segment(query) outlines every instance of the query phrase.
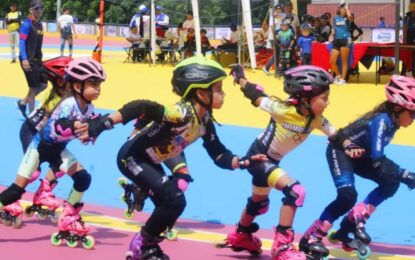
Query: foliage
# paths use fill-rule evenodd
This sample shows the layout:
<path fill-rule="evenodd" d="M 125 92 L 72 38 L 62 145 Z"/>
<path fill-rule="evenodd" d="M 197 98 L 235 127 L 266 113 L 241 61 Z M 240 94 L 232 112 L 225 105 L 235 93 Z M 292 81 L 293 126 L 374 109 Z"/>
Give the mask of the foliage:
<path fill-rule="evenodd" d="M 240 24 L 242 17 L 242 8 L 239 0 L 199 0 L 199 14 L 202 25 L 227 25 L 231 23 L 235 23 Z M 145 4 L 148 8 L 150 5 L 150 0 L 105 0 L 105 19 L 106 23 L 123 24 L 128 24 L 132 16 L 138 12 L 138 5 Z M 70 8 L 73 16 L 77 17 L 79 22 L 92 22 L 99 16 L 99 0 L 61 0 L 61 8 L 67 7 Z M 186 20 L 186 10 L 191 10 L 192 6 L 190 0 L 156 0 L 156 5 L 160 5 L 165 9 L 162 11 L 169 15 L 170 19 L 170 24 L 175 25 Z M 253 24 L 259 25 L 266 17 L 268 9 L 270 5 L 270 0 L 251 0 L 252 18 Z M 22 12 L 24 16 L 28 15 L 30 0 L 0 0 L 0 17 L 4 17 L 9 10 L 10 3 L 14 2 Z M 42 19 L 52 21 L 56 19 L 57 0 L 43 0 L 45 10 Z"/>

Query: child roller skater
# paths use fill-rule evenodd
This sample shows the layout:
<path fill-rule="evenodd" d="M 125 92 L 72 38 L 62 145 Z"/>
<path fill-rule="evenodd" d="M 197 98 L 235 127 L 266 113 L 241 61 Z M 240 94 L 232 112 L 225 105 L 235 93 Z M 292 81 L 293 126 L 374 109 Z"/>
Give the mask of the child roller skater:
<path fill-rule="evenodd" d="M 84 247 L 88 249 L 94 247 L 94 240 L 91 236 L 87 236 L 90 228 L 84 224 L 79 213 L 83 205 L 81 201 L 83 194 L 89 187 L 91 180 L 91 176 L 68 150 L 65 146 L 79 134 L 87 130 L 87 124 L 83 123 L 93 116 L 93 106 L 91 102 L 100 96 L 100 86 L 106 77 L 102 67 L 98 62 L 88 59 L 79 59 L 70 62 L 65 69 L 65 83 L 71 90 L 54 110 L 46 124 L 35 136 L 27 149 L 18 171 L 15 182 L 0 194 L 0 209 L 20 199 L 33 173 L 41 163 L 46 162 L 52 165 L 59 165 L 59 169 L 72 177 L 74 184 L 67 201 L 64 204 L 63 210 L 58 221 L 59 232 L 53 234 L 51 240 L 54 245 L 60 245 L 64 239 L 70 247 L 76 246 L 78 241 L 82 241 Z"/>
<path fill-rule="evenodd" d="M 113 124 L 126 123 L 137 118 L 149 119 L 151 123 L 129 139 L 121 148 L 118 155 L 118 166 L 121 172 L 143 190 L 150 190 L 150 197 L 155 205 L 155 209 L 141 230 L 133 237 L 126 255 L 126 259 L 142 259 L 163 260 L 170 259 L 161 249 L 159 245 L 163 238 L 160 234 L 173 225 L 184 210 L 186 203 L 184 192 L 192 178 L 189 174 L 176 173 L 172 178 L 168 178 L 160 164 L 167 159 L 177 156 L 189 145 L 199 138 L 203 137 L 203 145 L 217 166 L 228 169 L 244 168 L 251 165 L 252 161 L 265 159 L 263 155 L 254 155 L 240 158 L 236 156 L 221 143 L 216 133 L 211 109 L 220 109 L 224 101 L 224 93 L 222 89 L 222 82 L 226 77 L 226 73 L 220 64 L 207 58 L 195 56 L 184 60 L 175 67 L 172 80 L 173 91 L 181 97 L 180 101 L 172 106 L 164 106 L 152 101 L 142 100 L 137 100 L 126 104 L 118 111 L 106 117 L 99 118 L 94 122 L 89 123 L 88 134 L 79 138 L 88 138 L 98 136 L 103 130 L 111 128 Z"/>
<path fill-rule="evenodd" d="M 331 140 L 327 148 L 326 155 L 333 180 L 337 190 L 337 197 L 324 210 L 318 219 L 307 230 L 300 242 L 300 249 L 306 252 L 329 252 L 322 243 L 321 239 L 326 236 L 334 221 L 346 214 L 342 220 L 339 230 L 329 235 L 329 240 L 342 242 L 344 250 L 356 250 L 360 259 L 367 259 L 371 253 L 367 244 L 371 243 L 371 238 L 364 228 L 366 222 L 380 204 L 395 194 L 401 182 L 406 184 L 410 189 L 415 188 L 415 174 L 398 166 L 395 162 L 387 158 L 384 152 L 385 147 L 389 144 L 400 127 L 407 127 L 412 124 L 415 116 L 415 79 L 394 75 L 386 86 L 386 101 L 380 104 L 370 111 L 338 132 Z M 354 180 L 355 174 L 361 177 L 375 182 L 379 185 L 368 194 L 364 201 L 356 204 L 358 194 L 355 187 Z M 357 148 L 365 153 L 360 157 L 353 158 L 344 154 L 350 146 Z M 348 234 L 354 234 L 354 239 L 350 238 Z"/>
<path fill-rule="evenodd" d="M 35 134 L 42 129 L 48 120 L 51 114 L 62 99 L 66 93 L 64 78 L 64 69 L 73 59 L 69 57 L 61 56 L 43 62 L 42 76 L 46 78 L 53 85 L 49 92 L 45 97 L 40 106 L 29 115 L 22 125 L 20 131 L 20 138 L 24 152 L 26 151 Z M 50 217 L 53 222 L 56 222 L 55 210 L 59 207 L 59 203 L 53 194 L 53 190 L 57 183 L 56 177 L 60 177 L 64 174 L 59 171 L 59 165 L 51 165 L 48 175 L 45 179 L 40 180 L 41 183 L 33 198 L 33 204 L 25 209 L 25 216 L 31 216 L 36 213 L 36 216 L 40 219 Z M 38 178 L 40 174 L 40 166 L 39 169 L 34 172 L 29 182 L 32 182 Z"/>
<path fill-rule="evenodd" d="M 335 132 L 335 128 L 322 115 L 329 103 L 329 88 L 333 80 L 332 76 L 324 70 L 315 66 L 300 66 L 289 70 L 284 73 L 284 91 L 289 95 L 289 99 L 285 101 L 278 98 L 268 97 L 263 91 L 262 87 L 247 80 L 242 65 L 237 65 L 232 68 L 231 73 L 235 80 L 234 82 L 240 85 L 244 96 L 248 98 L 254 106 L 258 107 L 271 115 L 270 123 L 252 144 L 247 154 L 263 153 L 267 155 L 268 161 L 257 163 L 247 169 L 252 176 L 252 196 L 248 200 L 245 208 L 234 232 L 229 233 L 224 243 L 231 248 L 253 252 L 260 252 L 262 243 L 260 239 L 252 234 L 260 228 L 254 221 L 256 217 L 267 212 L 269 205 L 269 194 L 272 188 L 283 192 L 284 196 L 280 212 L 279 222 L 275 232 L 275 238 L 271 250 L 272 260 L 301 260 L 306 259 L 305 254 L 296 250 L 293 246 L 294 234 L 292 227 L 294 218 L 297 208 L 302 206 L 305 196 L 305 191 L 300 182 L 290 177 L 279 165 L 284 156 L 304 141 L 313 129 L 318 129 L 328 136 L 332 136 Z"/>

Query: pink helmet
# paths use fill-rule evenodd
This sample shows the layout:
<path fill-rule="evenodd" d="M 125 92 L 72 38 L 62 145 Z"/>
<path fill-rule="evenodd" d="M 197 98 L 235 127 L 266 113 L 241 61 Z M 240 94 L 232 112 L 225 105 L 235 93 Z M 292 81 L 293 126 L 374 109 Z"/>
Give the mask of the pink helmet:
<path fill-rule="evenodd" d="M 392 75 L 390 82 L 386 86 L 386 94 L 388 101 L 389 101 L 402 107 L 409 110 L 415 110 L 415 79 L 403 76 L 397 75 Z"/>
<path fill-rule="evenodd" d="M 81 59 L 77 59 L 70 62 L 65 69 L 65 80 L 73 82 L 79 82 L 85 81 L 91 78 L 94 78 L 98 80 L 105 81 L 106 75 L 100 63 L 92 59 L 86 58 Z"/>

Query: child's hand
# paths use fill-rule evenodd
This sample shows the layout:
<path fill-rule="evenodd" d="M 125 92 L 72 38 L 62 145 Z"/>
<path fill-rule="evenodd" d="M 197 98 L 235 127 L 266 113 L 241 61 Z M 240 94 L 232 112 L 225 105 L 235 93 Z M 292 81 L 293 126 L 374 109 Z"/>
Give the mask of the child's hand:
<path fill-rule="evenodd" d="M 246 79 L 245 74 L 244 68 L 241 64 L 237 64 L 237 65 L 232 66 L 229 76 L 230 74 L 234 79 L 234 85 L 235 83 L 239 84 L 240 79 Z"/>
<path fill-rule="evenodd" d="M 251 167 L 252 167 L 255 162 L 267 161 L 268 159 L 266 155 L 264 154 L 256 154 L 250 157 L 245 156 L 241 158 L 238 161 L 240 170 L 241 169 L 245 169 Z"/>
<path fill-rule="evenodd" d="M 88 142 L 89 140 L 88 129 L 88 125 L 87 123 L 83 123 L 79 121 L 75 121 L 74 124 L 74 130 L 75 134 L 79 140 L 83 143 Z"/>
<path fill-rule="evenodd" d="M 350 143 L 344 146 L 345 153 L 351 158 L 358 158 L 362 156 L 365 152 L 365 149 L 360 147 L 357 145 L 351 142 Z"/>

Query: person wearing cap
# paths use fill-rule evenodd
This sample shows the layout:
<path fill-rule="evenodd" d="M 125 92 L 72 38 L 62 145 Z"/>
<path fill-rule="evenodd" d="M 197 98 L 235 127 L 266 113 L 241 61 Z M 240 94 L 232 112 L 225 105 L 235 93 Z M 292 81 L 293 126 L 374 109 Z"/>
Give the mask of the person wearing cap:
<path fill-rule="evenodd" d="M 11 3 L 10 6 L 10 12 L 8 13 L 7 14 L 5 18 L 7 30 L 8 31 L 9 39 L 11 50 L 11 55 L 12 59 L 11 63 L 15 63 L 16 61 L 16 45 L 18 44 L 19 38 L 20 20 L 22 15 L 20 11 L 16 9 L 18 8 L 17 7 L 15 3 Z"/>
<path fill-rule="evenodd" d="M 23 23 L 20 29 L 19 46 L 20 51 L 19 60 L 27 81 L 29 89 L 27 95 L 22 99 L 17 101 L 18 108 L 23 116 L 26 117 L 26 109 L 28 104 L 29 113 L 34 110 L 35 98 L 38 94 L 46 88 L 47 82 L 41 75 L 42 60 L 43 28 L 40 19 L 43 13 L 44 8 L 43 3 L 39 0 L 31 0 L 29 11 L 30 15 Z"/>
<path fill-rule="evenodd" d="M 410 3 L 409 8 L 408 6 L 408 11 L 405 16 L 403 22 L 403 36 L 404 44 L 413 45 L 415 45 L 415 3 Z M 415 77 L 415 53 L 413 50 L 412 53 L 412 76 Z M 407 69 L 405 64 L 403 64 L 402 73 L 404 73 L 405 74 Z"/>
<path fill-rule="evenodd" d="M 163 10 L 162 6 L 156 6 L 155 10 L 156 20 L 156 33 L 158 37 L 164 37 L 165 32 L 169 29 L 169 16 L 163 12 L 161 11 Z"/>

